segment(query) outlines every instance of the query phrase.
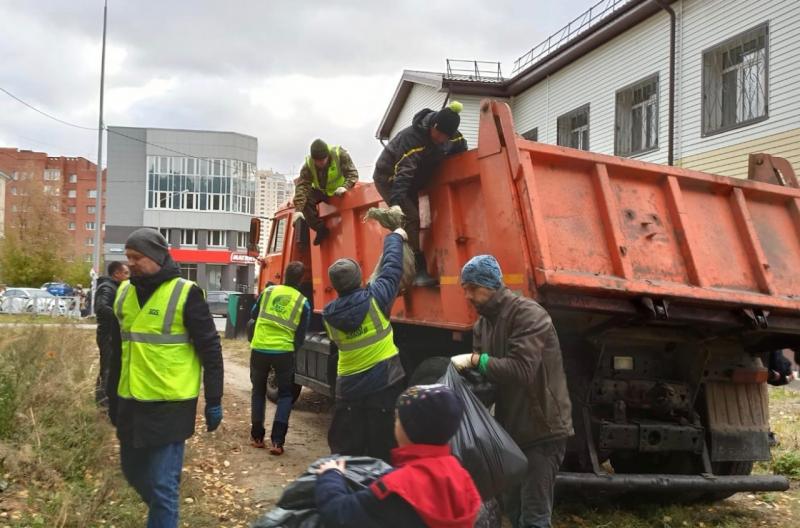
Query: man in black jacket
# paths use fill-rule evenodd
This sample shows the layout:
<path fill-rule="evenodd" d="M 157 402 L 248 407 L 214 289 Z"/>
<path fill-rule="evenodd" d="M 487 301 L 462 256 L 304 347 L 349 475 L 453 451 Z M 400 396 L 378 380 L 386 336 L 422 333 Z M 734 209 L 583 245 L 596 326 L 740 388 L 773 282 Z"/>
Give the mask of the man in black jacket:
<path fill-rule="evenodd" d="M 426 260 L 420 244 L 420 220 L 418 200 L 418 192 L 426 186 L 433 172 L 445 156 L 467 150 L 467 143 L 459 131 L 461 103 L 453 101 L 450 105 L 438 111 L 423 109 L 414 116 L 411 126 L 400 131 L 386 146 L 376 162 L 373 178 L 376 188 L 387 205 L 401 208 L 405 216 L 405 229 L 408 235 L 408 241 L 415 253 L 417 273 L 413 284 L 417 286 L 433 286 L 438 282 L 428 274 Z"/>
<path fill-rule="evenodd" d="M 118 322 L 114 314 L 113 307 L 114 301 L 119 284 L 129 278 L 130 274 L 128 266 L 122 262 L 112 260 L 107 267 L 108 276 L 98 278 L 95 294 L 95 312 L 97 321 L 96 340 L 100 355 L 99 369 L 95 391 L 95 398 L 98 405 L 107 406 L 106 386 L 108 378 L 111 357 L 114 347 L 113 336 L 118 335 L 119 329 Z"/>
<path fill-rule="evenodd" d="M 205 395 L 205 417 L 208 432 L 215 430 L 222 421 L 223 365 L 220 340 L 202 290 L 194 283 L 180 279 L 180 270 L 169 254 L 167 242 L 157 230 L 142 227 L 130 235 L 124 246 L 132 278 L 120 285 L 114 304 L 120 327 L 118 339 L 121 346 L 114 351 L 109 379 L 109 412 L 120 442 L 121 464 L 124 476 L 149 507 L 148 527 L 175 528 L 178 524 L 179 488 L 185 441 L 194 434 L 197 402 L 202 378 Z"/>

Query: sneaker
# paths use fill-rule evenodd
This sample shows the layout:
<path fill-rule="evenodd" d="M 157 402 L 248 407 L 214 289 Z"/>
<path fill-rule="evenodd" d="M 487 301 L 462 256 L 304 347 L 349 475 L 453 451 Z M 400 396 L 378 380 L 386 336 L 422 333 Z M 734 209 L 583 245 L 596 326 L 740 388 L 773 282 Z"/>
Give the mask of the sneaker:
<path fill-rule="evenodd" d="M 258 439 L 254 438 L 251 437 L 251 446 L 255 448 L 263 449 L 265 448 L 265 444 L 263 438 L 262 439 Z"/>
<path fill-rule="evenodd" d="M 269 450 L 270 454 L 277 456 L 283 455 L 284 451 L 284 450 L 283 446 L 276 443 L 273 443 Z"/>

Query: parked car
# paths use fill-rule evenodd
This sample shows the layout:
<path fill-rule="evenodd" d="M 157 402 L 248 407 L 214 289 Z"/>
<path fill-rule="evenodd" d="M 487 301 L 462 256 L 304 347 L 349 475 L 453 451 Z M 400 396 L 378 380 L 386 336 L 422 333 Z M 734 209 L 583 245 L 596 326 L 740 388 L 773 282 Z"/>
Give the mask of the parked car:
<path fill-rule="evenodd" d="M 75 293 L 73 288 L 69 285 L 65 283 L 61 282 L 49 282 L 42 285 L 41 289 L 47 291 L 54 296 L 58 296 L 62 297 L 67 296 L 73 296 Z"/>
<path fill-rule="evenodd" d="M 211 312 L 212 316 L 216 316 L 227 317 L 228 313 L 228 305 L 229 295 L 238 293 L 239 292 L 231 291 L 208 291 L 206 299 Z"/>
<path fill-rule="evenodd" d="M 33 288 L 12 288 L 7 289 L 0 297 L 0 311 L 8 313 L 37 313 L 41 314 L 50 313 L 65 314 L 68 310 L 68 303 L 66 299 L 60 299 L 45 290 Z"/>

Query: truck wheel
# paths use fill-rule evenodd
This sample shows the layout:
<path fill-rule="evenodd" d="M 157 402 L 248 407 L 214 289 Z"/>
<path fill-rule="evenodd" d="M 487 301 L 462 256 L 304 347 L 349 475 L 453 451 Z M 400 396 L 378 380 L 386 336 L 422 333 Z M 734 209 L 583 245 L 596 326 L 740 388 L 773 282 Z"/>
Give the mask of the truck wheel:
<path fill-rule="evenodd" d="M 274 370 L 271 370 L 267 380 L 267 399 L 273 403 L 277 403 L 278 399 L 278 387 Z M 295 383 L 293 385 L 293 392 L 292 405 L 298 400 L 303 386 Z"/>
<path fill-rule="evenodd" d="M 745 462 L 718 462 L 712 463 L 712 469 L 714 474 L 723 476 L 727 475 L 740 476 L 750 475 L 753 468 L 753 461 L 747 461 Z M 712 492 L 703 495 L 701 500 L 711 502 L 719 501 L 727 498 L 735 494 L 728 492 Z"/>

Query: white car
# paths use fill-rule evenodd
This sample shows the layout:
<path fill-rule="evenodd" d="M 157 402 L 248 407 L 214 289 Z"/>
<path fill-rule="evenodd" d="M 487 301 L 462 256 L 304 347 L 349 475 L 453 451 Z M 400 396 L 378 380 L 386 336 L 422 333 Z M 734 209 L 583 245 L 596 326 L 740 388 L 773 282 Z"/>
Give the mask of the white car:
<path fill-rule="evenodd" d="M 11 313 L 64 314 L 67 310 L 67 300 L 58 298 L 46 291 L 35 288 L 16 288 L 12 287 L 7 289 L 0 297 L 0 312 Z"/>

